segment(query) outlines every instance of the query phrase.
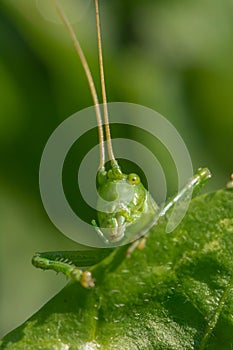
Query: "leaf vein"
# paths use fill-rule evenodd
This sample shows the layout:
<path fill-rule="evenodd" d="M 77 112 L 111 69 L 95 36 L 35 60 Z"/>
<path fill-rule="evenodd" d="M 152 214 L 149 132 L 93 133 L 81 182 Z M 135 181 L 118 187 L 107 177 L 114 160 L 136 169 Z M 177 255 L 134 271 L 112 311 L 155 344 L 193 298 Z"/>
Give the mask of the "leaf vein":
<path fill-rule="evenodd" d="M 204 350 L 206 347 L 206 345 L 211 334 L 211 333 L 216 325 L 222 310 L 224 306 L 225 302 L 229 295 L 232 290 L 233 286 L 233 276 L 232 276 L 224 292 L 223 293 L 218 306 L 209 321 L 202 339 L 200 343 L 200 345 L 199 350 Z"/>

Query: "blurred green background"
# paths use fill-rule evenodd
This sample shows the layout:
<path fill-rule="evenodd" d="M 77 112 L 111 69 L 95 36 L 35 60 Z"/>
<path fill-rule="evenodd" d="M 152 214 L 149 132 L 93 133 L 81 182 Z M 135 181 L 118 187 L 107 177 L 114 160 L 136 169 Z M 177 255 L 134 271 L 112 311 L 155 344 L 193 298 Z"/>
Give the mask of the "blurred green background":
<path fill-rule="evenodd" d="M 52 272 L 36 271 L 29 262 L 34 251 L 76 249 L 77 245 L 66 238 L 52 225 L 43 208 L 39 194 L 38 177 L 39 164 L 44 145 L 52 132 L 65 118 L 83 108 L 93 104 L 84 74 L 64 29 L 55 18 L 49 9 L 50 0 L 0 0 L 0 7 L 0 199 L 0 332 L 1 336 L 21 323 L 33 313 L 66 283 L 65 278 Z M 175 0 L 171 1 L 139 0 L 110 1 L 100 0 L 101 9 L 108 101 L 123 101 L 141 104 L 156 110 L 169 119 L 180 133 L 190 152 L 195 169 L 201 166 L 208 166 L 214 175 L 207 189 L 214 190 L 224 186 L 233 168 L 232 144 L 233 130 L 233 2 L 229 0 Z M 93 72 L 99 91 L 98 64 L 93 1 L 81 0 L 65 0 L 68 5 L 77 4 L 77 9 L 68 9 L 76 22 L 75 27 Z"/>

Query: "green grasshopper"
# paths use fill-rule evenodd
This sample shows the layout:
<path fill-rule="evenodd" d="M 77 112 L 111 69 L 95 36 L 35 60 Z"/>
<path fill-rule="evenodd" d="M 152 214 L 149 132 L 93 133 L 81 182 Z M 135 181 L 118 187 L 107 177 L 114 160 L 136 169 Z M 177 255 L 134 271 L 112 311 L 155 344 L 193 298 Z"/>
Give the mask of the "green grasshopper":
<path fill-rule="evenodd" d="M 98 0 L 95 0 L 96 18 L 98 41 L 98 51 L 100 67 L 100 73 L 102 96 L 104 111 L 104 121 L 108 155 L 111 163 L 111 167 L 107 172 L 105 166 L 104 131 L 102 125 L 102 119 L 96 90 L 89 67 L 79 42 L 68 19 L 60 6 L 56 0 L 51 0 L 70 36 L 83 66 L 90 88 L 94 104 L 98 128 L 100 156 L 100 163 L 97 175 L 97 188 L 99 195 L 97 206 L 97 213 L 98 223 L 92 219 L 93 228 L 105 244 L 106 248 L 82 251 L 68 251 L 36 253 L 32 259 L 33 266 L 43 269 L 48 269 L 63 273 L 68 277 L 75 281 L 79 281 L 84 287 L 94 287 L 94 281 L 88 267 L 95 265 L 109 255 L 114 249 L 114 244 L 117 245 L 127 243 L 126 238 L 127 233 L 130 232 L 133 242 L 127 250 L 128 257 L 136 247 L 142 248 L 145 243 L 145 239 L 152 227 L 157 223 L 158 219 L 166 214 L 170 208 L 174 206 L 177 202 L 182 202 L 192 190 L 198 189 L 204 185 L 211 175 L 207 168 L 199 169 L 197 173 L 180 192 L 161 209 L 158 206 L 150 194 L 143 185 L 138 175 L 134 173 L 128 174 L 123 173 L 114 156 L 111 140 L 103 65 L 102 49 Z"/>

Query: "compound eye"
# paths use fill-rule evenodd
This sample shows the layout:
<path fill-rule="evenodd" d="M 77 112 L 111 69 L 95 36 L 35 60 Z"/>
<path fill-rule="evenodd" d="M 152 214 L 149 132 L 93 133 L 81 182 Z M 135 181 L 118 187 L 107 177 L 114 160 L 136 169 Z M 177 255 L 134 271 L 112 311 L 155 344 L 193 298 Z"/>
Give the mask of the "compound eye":
<path fill-rule="evenodd" d="M 133 173 L 132 173 L 130 174 L 129 174 L 127 179 L 130 184 L 139 184 L 140 182 L 140 178 L 137 174 Z"/>

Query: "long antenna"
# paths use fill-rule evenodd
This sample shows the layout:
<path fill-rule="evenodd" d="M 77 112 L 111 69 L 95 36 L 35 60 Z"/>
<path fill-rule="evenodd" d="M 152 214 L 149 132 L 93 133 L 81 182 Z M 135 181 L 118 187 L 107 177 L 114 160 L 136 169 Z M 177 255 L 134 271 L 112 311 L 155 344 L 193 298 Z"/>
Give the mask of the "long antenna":
<path fill-rule="evenodd" d="M 110 129 L 109 124 L 109 117 L 107 103 L 106 90 L 104 74 L 103 63 L 102 45 L 101 34 L 100 18 L 99 11 L 99 1 L 95 0 L 96 18 L 97 31 L 98 43 L 98 51 L 99 59 L 100 73 L 101 85 L 103 104 L 104 110 L 104 114 L 105 128 L 107 144 L 108 154 L 112 164 L 112 166 L 118 166 L 116 159 L 115 159 L 112 146 Z"/>
<path fill-rule="evenodd" d="M 102 125 L 102 121 L 98 98 L 91 72 L 84 54 L 78 39 L 70 23 L 63 10 L 58 3 L 57 0 L 51 0 L 52 3 L 59 15 L 63 23 L 66 28 L 69 35 L 72 40 L 77 53 L 79 57 L 87 78 L 92 96 L 94 104 L 97 122 L 98 128 L 99 141 L 100 153 L 100 162 L 99 169 L 104 168 L 105 161 L 104 144 L 104 138 Z"/>

